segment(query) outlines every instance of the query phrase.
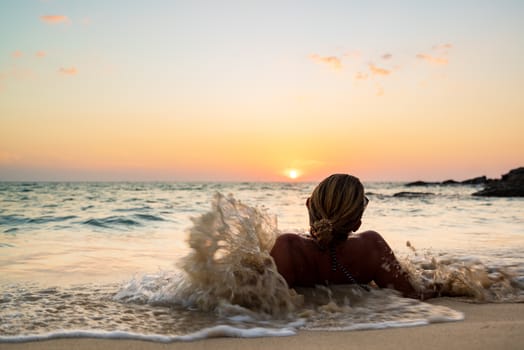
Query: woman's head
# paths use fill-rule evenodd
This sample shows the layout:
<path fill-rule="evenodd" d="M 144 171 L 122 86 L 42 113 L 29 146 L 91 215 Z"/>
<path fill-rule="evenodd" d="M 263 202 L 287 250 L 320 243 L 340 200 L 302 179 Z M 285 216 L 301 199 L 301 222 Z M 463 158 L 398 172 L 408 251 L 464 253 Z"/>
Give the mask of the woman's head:
<path fill-rule="evenodd" d="M 346 240 L 350 232 L 357 230 L 361 223 L 361 218 L 367 203 L 367 199 L 364 194 L 364 189 L 359 179 L 353 176 L 345 174 L 334 174 L 323 180 L 314 190 L 307 202 L 309 214 L 311 230 L 311 234 L 317 241 L 321 247 L 326 247 L 336 242 Z"/>

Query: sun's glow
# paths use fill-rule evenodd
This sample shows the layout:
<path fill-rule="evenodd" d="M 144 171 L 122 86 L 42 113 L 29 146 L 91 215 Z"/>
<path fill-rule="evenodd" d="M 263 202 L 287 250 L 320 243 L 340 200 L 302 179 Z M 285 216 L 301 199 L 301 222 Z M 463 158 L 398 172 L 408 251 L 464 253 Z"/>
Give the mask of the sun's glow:
<path fill-rule="evenodd" d="M 299 177 L 299 173 L 298 171 L 294 169 L 290 169 L 288 172 L 288 177 L 291 179 L 295 179 Z"/>

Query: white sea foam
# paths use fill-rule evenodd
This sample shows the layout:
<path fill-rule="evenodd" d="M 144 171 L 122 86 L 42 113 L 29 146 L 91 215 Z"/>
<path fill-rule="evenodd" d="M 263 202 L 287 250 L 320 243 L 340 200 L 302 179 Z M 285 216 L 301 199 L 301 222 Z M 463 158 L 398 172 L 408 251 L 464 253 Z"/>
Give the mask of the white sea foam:
<path fill-rule="evenodd" d="M 118 331 L 106 332 L 108 331 L 94 331 L 76 330 L 58 331 L 34 335 L 4 336 L 0 336 L 0 342 L 9 343 L 29 342 L 65 338 L 87 338 L 110 339 L 122 339 L 146 341 L 166 343 L 181 341 L 192 341 L 209 338 L 226 337 L 248 338 L 267 337 L 290 336 L 296 334 L 295 328 L 285 328 L 275 329 L 258 327 L 246 329 L 238 328 L 226 325 L 217 325 L 217 326 L 206 328 L 190 334 L 177 336 L 170 336 L 154 334 L 142 334 L 130 332 Z"/>

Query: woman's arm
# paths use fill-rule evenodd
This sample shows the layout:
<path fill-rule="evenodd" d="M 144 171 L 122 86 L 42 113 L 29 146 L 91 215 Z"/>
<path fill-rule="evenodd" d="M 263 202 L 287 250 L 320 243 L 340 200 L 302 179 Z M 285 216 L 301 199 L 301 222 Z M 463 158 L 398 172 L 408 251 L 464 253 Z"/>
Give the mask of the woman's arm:
<path fill-rule="evenodd" d="M 293 234 L 285 234 L 278 236 L 273 247 L 270 253 L 274 260 L 278 271 L 285 279 L 289 287 L 293 286 L 296 278 L 294 268 L 294 264 L 293 262 L 295 253 L 293 248 L 294 242 L 298 236 Z"/>
<path fill-rule="evenodd" d="M 425 300 L 436 296 L 434 291 L 417 291 L 413 286 L 406 271 L 402 267 L 396 258 L 392 250 L 382 236 L 376 232 L 372 231 L 364 232 L 362 237 L 369 241 L 373 247 L 372 249 L 378 254 L 373 254 L 375 257 L 375 269 L 373 279 L 376 284 L 382 288 L 389 288 L 394 289 L 402 293 L 402 295 L 406 297 Z"/>

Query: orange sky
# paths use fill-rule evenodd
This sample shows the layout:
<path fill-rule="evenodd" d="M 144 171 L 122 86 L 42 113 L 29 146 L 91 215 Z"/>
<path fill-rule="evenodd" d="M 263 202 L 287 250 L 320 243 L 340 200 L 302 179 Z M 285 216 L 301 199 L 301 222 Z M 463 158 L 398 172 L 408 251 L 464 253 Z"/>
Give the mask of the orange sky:
<path fill-rule="evenodd" d="M 510 169 L 524 164 L 524 103 L 522 97 L 524 73 L 520 60 L 524 53 L 523 4 L 505 1 L 472 7 L 445 1 L 437 7 L 392 5 L 388 2 L 333 2 L 304 5 L 298 13 L 294 2 L 235 2 L 195 4 L 171 1 L 119 8 L 117 4 L 97 1 L 83 3 L 23 1 L 0 6 L 0 19 L 4 25 L 0 42 L 0 180 L 116 180 L 275 181 L 288 179 L 289 170 L 297 169 L 298 180 L 315 181 L 333 172 L 348 172 L 367 180 L 463 179 L 480 175 L 498 177 Z"/>

